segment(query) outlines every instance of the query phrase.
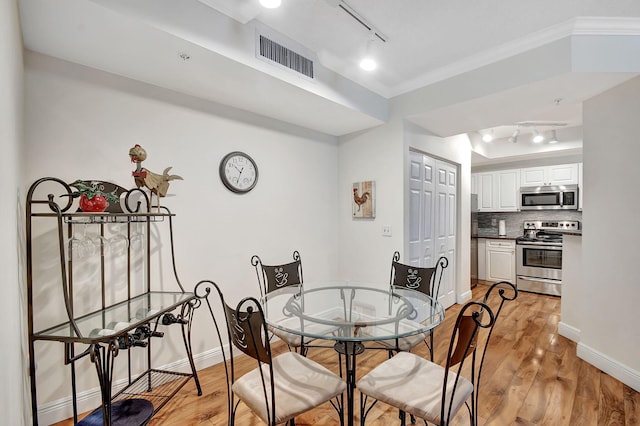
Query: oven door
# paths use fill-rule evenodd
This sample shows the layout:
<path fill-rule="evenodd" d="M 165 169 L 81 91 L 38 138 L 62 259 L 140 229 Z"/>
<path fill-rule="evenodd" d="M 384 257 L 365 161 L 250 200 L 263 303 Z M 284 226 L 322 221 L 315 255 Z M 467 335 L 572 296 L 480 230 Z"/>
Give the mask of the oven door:
<path fill-rule="evenodd" d="M 526 276 L 536 278 L 542 278 L 556 280 L 562 280 L 562 246 L 527 244 L 518 243 L 516 247 L 516 274 L 519 276 Z"/>

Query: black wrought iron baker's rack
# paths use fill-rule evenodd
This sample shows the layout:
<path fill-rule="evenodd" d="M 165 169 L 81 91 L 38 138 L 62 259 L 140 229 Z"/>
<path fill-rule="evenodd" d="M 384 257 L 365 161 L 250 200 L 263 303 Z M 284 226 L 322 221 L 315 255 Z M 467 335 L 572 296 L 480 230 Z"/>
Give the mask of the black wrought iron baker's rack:
<path fill-rule="evenodd" d="M 139 188 L 127 189 L 109 182 L 97 182 L 103 192 L 112 193 L 118 198 L 118 202 L 110 202 L 106 211 L 99 213 L 87 213 L 78 210 L 72 196 L 75 192 L 73 185 L 54 177 L 44 177 L 33 183 L 28 191 L 26 203 L 26 232 L 29 363 L 33 424 L 38 425 L 38 414 L 35 341 L 56 341 L 64 344 L 64 363 L 70 366 L 74 424 L 78 422 L 76 362 L 88 355 L 96 370 L 100 386 L 103 425 L 111 425 L 111 405 L 116 401 L 132 398 L 144 398 L 152 402 L 155 415 L 189 380 L 194 379 L 198 395 L 202 394 L 193 358 L 191 339 L 191 326 L 194 309 L 199 303 L 193 292 L 186 292 L 179 280 L 175 263 L 172 213 L 165 206 L 151 206 L 149 194 Z M 78 289 L 74 288 L 74 259 L 70 256 L 69 239 L 77 225 L 98 225 L 100 237 L 104 238 L 106 226 L 113 223 L 126 225 L 126 238 L 132 237 L 132 226 L 143 227 L 141 246 L 144 257 L 144 281 L 141 288 L 132 285 L 132 247 L 128 244 L 121 255 L 126 257 L 126 296 L 114 299 L 105 272 L 104 255 L 98 261 L 100 271 L 98 282 L 92 284 L 102 300 L 99 308 L 85 313 L 75 298 Z M 34 273 L 34 243 L 34 223 L 39 220 L 54 221 L 56 247 L 51 256 L 59 256 L 59 278 L 61 286 L 65 321 L 42 329 L 34 329 L 34 291 L 38 286 Z M 187 373 L 152 368 L 151 337 L 160 337 L 164 334 L 157 329 L 160 322 L 164 325 L 179 324 L 191 372 Z M 172 266 L 177 291 L 154 291 L 150 260 L 152 224 L 156 226 L 167 226 Z M 115 358 L 126 349 L 138 346 L 146 349 L 146 370 L 140 374 L 132 373 L 130 351 L 126 357 L 129 365 L 125 388 L 113 393 L 112 386 Z M 109 324 L 121 324 L 117 329 L 109 329 Z M 46 309 L 57 309 L 54 305 Z"/>

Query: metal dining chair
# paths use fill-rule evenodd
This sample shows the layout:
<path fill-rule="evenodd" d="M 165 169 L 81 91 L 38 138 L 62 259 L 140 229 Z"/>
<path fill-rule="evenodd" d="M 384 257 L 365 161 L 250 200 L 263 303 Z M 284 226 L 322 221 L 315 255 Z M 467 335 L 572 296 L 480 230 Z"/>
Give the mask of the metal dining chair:
<path fill-rule="evenodd" d="M 412 353 L 401 351 L 375 368 L 357 382 L 357 387 L 362 394 L 361 401 L 361 425 L 365 424 L 366 416 L 377 402 L 381 401 L 397 408 L 401 411 L 401 425 L 405 425 L 405 413 L 424 420 L 425 424 L 431 423 L 441 426 L 449 425 L 450 421 L 463 406 L 467 406 L 472 426 L 478 425 L 478 397 L 483 364 L 494 327 L 505 302 L 515 300 L 518 293 L 516 287 L 511 283 L 504 281 L 494 284 L 489 288 L 482 301 L 473 301 L 466 304 L 459 313 L 452 333 L 445 366 L 441 366 Z M 470 378 L 463 377 L 463 367 L 470 356 L 470 365 Z M 479 339 L 480 330 L 485 330 L 486 338 Z M 368 405 L 370 397 L 373 401 Z"/>
<path fill-rule="evenodd" d="M 400 263 L 400 253 L 395 251 L 392 258 L 390 280 L 390 289 L 392 293 L 395 288 L 399 287 L 411 289 L 419 291 L 430 296 L 436 301 L 438 300 L 439 292 L 443 274 L 449 263 L 447 257 L 441 256 L 433 267 L 418 267 Z M 433 330 L 402 338 L 379 342 L 389 351 L 389 355 L 392 356 L 394 352 L 405 351 L 409 351 L 422 342 L 425 343 L 429 350 L 430 358 L 433 362 Z"/>
<path fill-rule="evenodd" d="M 295 352 L 290 351 L 274 357 L 271 350 L 265 318 L 260 302 L 251 296 L 241 300 L 235 309 L 227 304 L 219 287 L 213 281 L 201 281 L 196 286 L 194 292 L 201 302 L 206 305 L 213 320 L 218 341 L 222 349 L 229 342 L 228 359 L 222 351 L 227 382 L 228 412 L 228 425 L 234 426 L 238 407 L 241 401 L 267 425 L 272 426 L 284 423 L 294 426 L 296 416 L 327 402 L 332 404 L 339 416 L 339 424 L 343 424 L 343 411 L 342 396 L 347 384 L 337 375 L 315 362 Z M 255 361 L 255 368 L 240 376 L 238 356 L 243 353 Z M 219 325 L 215 316 L 223 313 L 226 325 Z M 242 371 L 246 371 L 246 365 L 244 361 Z"/>
<path fill-rule="evenodd" d="M 297 250 L 293 252 L 293 262 L 283 264 L 269 265 L 265 265 L 257 254 L 251 257 L 251 264 L 255 267 L 261 296 L 263 298 L 269 293 L 277 289 L 285 287 L 296 286 L 300 290 L 302 289 L 303 281 L 301 258 Z M 270 326 L 269 327 L 270 332 L 288 345 L 289 349 L 306 356 L 307 344 L 314 339 L 293 334 Z"/>

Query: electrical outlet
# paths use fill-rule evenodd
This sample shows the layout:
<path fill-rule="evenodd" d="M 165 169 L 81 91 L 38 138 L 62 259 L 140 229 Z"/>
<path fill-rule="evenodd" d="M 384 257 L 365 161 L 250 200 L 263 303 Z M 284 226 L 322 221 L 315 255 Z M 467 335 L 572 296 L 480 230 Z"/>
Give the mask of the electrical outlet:
<path fill-rule="evenodd" d="M 392 229 L 390 225 L 383 225 L 382 230 L 382 235 L 384 236 L 388 236 L 388 237 L 392 236 Z"/>
<path fill-rule="evenodd" d="M 492 226 L 496 226 L 497 224 L 497 220 L 496 218 L 492 218 L 491 220 L 491 224 Z"/>

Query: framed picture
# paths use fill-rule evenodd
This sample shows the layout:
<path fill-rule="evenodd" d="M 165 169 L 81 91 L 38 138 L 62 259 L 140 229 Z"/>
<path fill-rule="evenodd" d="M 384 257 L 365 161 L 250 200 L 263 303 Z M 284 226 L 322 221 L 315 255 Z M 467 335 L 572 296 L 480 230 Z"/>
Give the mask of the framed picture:
<path fill-rule="evenodd" d="M 375 218 L 375 181 L 363 181 L 361 182 L 357 182 L 353 184 L 352 193 L 352 218 Z"/>

